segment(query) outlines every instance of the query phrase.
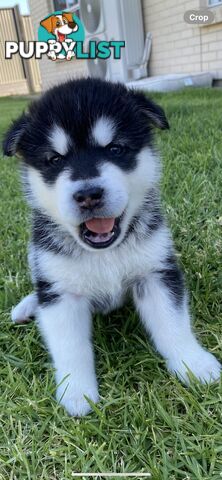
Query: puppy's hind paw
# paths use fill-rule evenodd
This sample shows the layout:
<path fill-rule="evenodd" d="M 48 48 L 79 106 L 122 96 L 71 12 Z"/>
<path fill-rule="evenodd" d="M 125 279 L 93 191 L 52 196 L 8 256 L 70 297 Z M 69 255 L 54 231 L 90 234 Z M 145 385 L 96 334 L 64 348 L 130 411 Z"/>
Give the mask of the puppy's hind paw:
<path fill-rule="evenodd" d="M 20 303 L 13 308 L 11 312 L 11 316 L 12 322 L 18 324 L 22 324 L 27 323 L 31 321 L 31 317 L 35 316 L 38 304 L 38 301 L 36 293 L 33 293 L 23 298 Z"/>

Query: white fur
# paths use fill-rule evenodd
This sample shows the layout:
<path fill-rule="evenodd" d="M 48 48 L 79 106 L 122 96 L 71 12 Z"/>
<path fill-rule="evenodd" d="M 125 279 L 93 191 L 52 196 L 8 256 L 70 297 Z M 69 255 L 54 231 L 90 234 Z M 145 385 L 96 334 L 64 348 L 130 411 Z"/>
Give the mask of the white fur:
<path fill-rule="evenodd" d="M 17 306 L 12 309 L 11 316 L 13 322 L 16 323 L 26 323 L 30 321 L 30 317 L 35 316 L 37 311 L 38 302 L 37 295 L 33 293 L 23 298 L 23 299 Z"/>
<path fill-rule="evenodd" d="M 95 142 L 101 146 L 104 147 L 111 143 L 113 139 L 115 131 L 115 127 L 113 121 L 109 118 L 102 116 L 96 122 L 92 129 L 92 135 Z"/>
<path fill-rule="evenodd" d="M 44 181 L 39 171 L 34 168 L 29 166 L 27 169 L 27 180 L 29 185 L 28 194 L 28 199 L 31 205 L 37 208 L 41 208 L 43 212 L 47 213 L 48 212 L 55 221 L 55 219 L 59 220 L 58 216 L 58 212 L 56 198 L 56 190 L 55 185 L 47 185 Z"/>
<path fill-rule="evenodd" d="M 121 292 L 121 287 L 124 282 L 131 281 L 136 277 L 142 277 L 156 268 L 161 268 L 163 262 L 171 244 L 171 240 L 165 226 L 155 232 L 146 242 L 137 242 L 132 238 L 127 242 L 116 248 L 104 250 L 85 251 L 84 254 L 78 257 L 63 256 L 44 250 L 39 249 L 37 252 L 37 258 L 38 268 L 45 278 L 47 274 L 47 278 L 50 283 L 55 283 L 57 292 L 67 292 L 84 296 L 88 298 L 95 295 L 99 296 L 103 296 L 107 294 L 114 298 L 119 297 Z"/>
<path fill-rule="evenodd" d="M 168 369 L 186 383 L 189 383 L 189 369 L 201 382 L 210 382 L 218 379 L 220 375 L 221 366 L 214 356 L 203 349 L 197 341 L 191 329 L 190 321 L 187 303 L 185 300 L 182 310 L 175 307 L 175 303 L 171 297 L 170 299 L 169 292 L 162 286 L 155 273 L 147 278 L 146 290 L 146 294 L 143 299 L 138 299 L 134 294 L 134 299 L 144 325 L 146 329 L 150 334 L 158 352 L 166 359 Z"/>
<path fill-rule="evenodd" d="M 30 203 L 51 216 L 53 220 L 64 226 L 74 237 L 77 242 L 86 249 L 94 252 L 93 248 L 83 243 L 79 236 L 79 224 L 82 222 L 78 206 L 73 199 L 73 195 L 79 190 L 95 186 L 103 187 L 105 191 L 105 201 L 103 211 L 104 217 L 118 217 L 124 212 L 124 217 L 121 228 L 121 234 L 111 247 L 112 248 L 121 243 L 128 227 L 129 222 L 136 213 L 144 199 L 145 192 L 156 184 L 159 179 L 160 170 L 158 158 L 147 146 L 138 155 L 138 165 L 133 171 L 127 173 L 117 166 L 105 161 L 100 168 L 99 175 L 93 179 L 81 180 L 75 181 L 71 180 L 71 174 L 68 169 L 61 173 L 53 185 L 46 184 L 40 173 L 32 167 L 28 167 L 28 182 L 30 186 Z"/>
<path fill-rule="evenodd" d="M 55 152 L 58 153 L 63 156 L 64 155 L 68 152 L 69 143 L 70 141 L 69 136 L 63 129 L 63 128 L 57 125 L 54 125 L 51 130 L 49 135 L 49 139 L 52 147 Z"/>
<path fill-rule="evenodd" d="M 53 359 L 56 370 L 56 378 L 58 385 L 57 398 L 70 414 L 78 416 L 86 414 L 90 411 L 90 407 L 83 395 L 87 395 L 94 402 L 98 401 L 98 394 L 91 340 L 91 329 L 90 310 L 88 300 L 94 296 L 100 298 L 107 294 L 113 299 L 113 308 L 117 307 L 122 301 L 123 289 L 124 282 L 132 280 L 136 277 L 147 279 L 145 295 L 142 299 L 138 298 L 134 291 L 134 301 L 146 330 L 150 333 L 157 350 L 166 360 L 168 369 L 186 383 L 189 382 L 189 369 L 202 383 L 219 379 L 221 366 L 214 356 L 203 349 L 197 341 L 191 329 L 188 307 L 185 300 L 182 308 L 177 307 L 169 292 L 153 270 L 160 269 L 171 244 L 171 238 L 165 226 L 161 228 L 145 241 L 134 243 L 133 238 L 116 249 L 109 250 L 94 254 L 86 251 L 80 258 L 57 255 L 51 252 L 39 250 L 36 258 L 39 269 L 43 276 L 47 275 L 48 280 L 54 283 L 54 288 L 61 294 L 60 301 L 50 306 L 39 307 L 37 314 L 39 325 Z"/>
<path fill-rule="evenodd" d="M 157 277 L 152 273 L 154 269 L 160 269 L 172 243 L 166 227 L 162 227 L 145 242 L 135 244 L 132 240 L 116 249 L 101 252 L 95 255 L 87 252 L 80 258 L 74 259 L 72 264 L 69 257 L 62 257 L 49 252 L 39 252 L 38 263 L 41 271 L 47 273 L 48 280 L 54 283 L 58 292 L 67 291 L 71 294 L 81 295 L 85 298 L 89 298 L 95 295 L 99 298 L 109 294 L 113 299 L 113 309 L 122 302 L 122 290 L 120 286 L 138 276 L 147 278 L 146 294 L 143 300 L 139 300 L 134 294 L 134 299 L 142 320 L 146 328 L 150 333 L 157 349 L 167 362 L 168 369 L 179 376 L 182 380 L 188 383 L 187 367 L 202 381 L 209 381 L 219 378 L 220 372 L 220 364 L 212 355 L 204 350 L 198 343 L 191 329 L 188 307 L 186 300 L 182 309 L 176 307 L 167 290 Z"/>
<path fill-rule="evenodd" d="M 146 278 L 145 295 L 140 297 L 134 291 L 134 300 L 146 330 L 150 333 L 157 349 L 166 360 L 169 370 L 188 383 L 187 367 L 202 381 L 218 380 L 220 373 L 220 363 L 200 346 L 192 333 L 187 302 L 178 307 L 156 272 L 164 267 L 165 259 L 173 247 L 170 233 L 164 224 L 150 235 L 146 232 L 145 238 L 137 239 L 132 235 L 121 243 L 131 220 L 143 203 L 146 192 L 159 181 L 159 163 L 154 153 L 149 148 L 145 148 L 139 153 L 137 167 L 131 172 L 125 172 L 113 164 L 104 161 L 100 169 L 98 177 L 89 180 L 73 181 L 68 169 L 61 174 L 53 186 L 46 184 L 41 176 L 35 169 L 28 167 L 28 180 L 31 192 L 31 203 L 44 211 L 67 230 L 83 248 L 67 256 L 53 253 L 36 246 L 30 250 L 30 261 L 33 273 L 36 269 L 41 277 L 53 284 L 53 289 L 61 296 L 54 304 L 37 308 L 37 320 L 55 364 L 58 387 L 57 397 L 70 414 L 79 416 L 88 413 L 90 408 L 84 394 L 96 403 L 98 394 L 91 340 L 91 324 L 90 303 L 92 299 L 111 298 L 111 308 L 115 308 L 122 303 L 127 287 L 138 278 Z M 118 217 L 124 212 L 120 235 L 110 248 L 102 250 L 94 250 L 82 242 L 79 236 L 80 215 L 72 195 L 79 190 L 89 186 L 99 186 L 104 188 L 106 200 L 103 209 L 103 217 Z M 27 297 L 14 311 L 14 318 L 27 317 L 27 311 L 33 313 L 33 297 Z M 108 137 L 112 129 L 108 123 L 101 136 L 101 120 L 93 127 L 95 141 L 105 143 L 111 141 Z"/>
<path fill-rule="evenodd" d="M 66 409 L 70 415 L 80 416 L 85 415 L 91 410 L 90 406 L 84 395 L 88 397 L 94 402 L 98 402 L 99 397 L 94 365 L 93 351 L 91 339 L 91 320 L 89 308 L 86 299 L 73 295 L 65 294 L 57 304 L 41 308 L 40 306 L 37 314 L 39 327 L 48 346 L 56 369 L 56 379 L 58 387 L 56 396 L 58 400 Z"/>

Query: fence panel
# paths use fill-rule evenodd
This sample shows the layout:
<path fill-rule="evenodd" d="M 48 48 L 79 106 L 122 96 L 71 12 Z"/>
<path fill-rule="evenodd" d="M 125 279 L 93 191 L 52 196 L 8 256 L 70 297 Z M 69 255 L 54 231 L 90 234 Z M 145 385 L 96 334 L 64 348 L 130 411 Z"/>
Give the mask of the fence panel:
<path fill-rule="evenodd" d="M 32 79 L 33 89 L 35 92 L 39 92 L 41 89 L 41 77 L 40 73 L 39 62 L 34 58 L 30 58 L 32 59 L 27 60 L 30 71 L 30 75 Z M 30 16 L 22 16 L 21 19 L 22 20 L 23 28 L 24 40 L 27 41 L 34 40 L 34 33 L 31 18 Z"/>
<path fill-rule="evenodd" d="M 5 59 L 5 41 L 17 41 L 22 40 L 27 41 L 34 40 L 34 35 L 30 16 L 20 16 L 17 7 L 14 8 L 0 8 L 0 96 L 18 94 L 16 95 L 27 94 L 31 92 L 39 92 L 41 89 L 41 79 L 38 61 L 34 58 L 25 60 L 21 59 L 18 54 L 13 55 L 11 59 Z"/>

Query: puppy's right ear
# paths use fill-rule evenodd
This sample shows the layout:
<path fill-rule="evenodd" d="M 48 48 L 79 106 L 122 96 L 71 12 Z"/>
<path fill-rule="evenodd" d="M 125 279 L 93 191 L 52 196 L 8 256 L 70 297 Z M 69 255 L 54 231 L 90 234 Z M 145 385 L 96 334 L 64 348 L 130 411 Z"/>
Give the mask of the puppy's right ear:
<path fill-rule="evenodd" d="M 14 121 L 9 129 L 6 133 L 3 142 L 3 154 L 7 156 L 12 156 L 18 154 L 19 154 L 20 146 L 22 137 L 28 125 L 28 115 L 26 114 L 21 115 L 16 121 Z"/>
<path fill-rule="evenodd" d="M 53 16 L 48 17 L 40 22 L 40 25 L 44 27 L 49 33 L 52 33 L 53 32 L 53 28 L 52 17 Z"/>

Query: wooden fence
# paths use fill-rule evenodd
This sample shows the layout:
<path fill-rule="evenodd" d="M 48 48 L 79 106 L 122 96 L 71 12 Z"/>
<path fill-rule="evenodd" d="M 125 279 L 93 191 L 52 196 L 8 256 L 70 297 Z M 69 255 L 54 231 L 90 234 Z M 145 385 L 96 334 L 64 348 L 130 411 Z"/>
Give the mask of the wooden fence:
<path fill-rule="evenodd" d="M 27 41 L 34 40 L 34 33 L 30 16 L 20 16 L 18 7 L 17 6 L 13 8 L 0 8 L 0 96 L 13 95 L 19 95 L 39 92 L 41 89 L 41 79 L 39 65 L 37 60 L 33 58 L 25 60 L 21 58 L 18 54 L 13 55 L 11 59 L 5 59 L 5 43 L 7 40 L 16 41 Z"/>

